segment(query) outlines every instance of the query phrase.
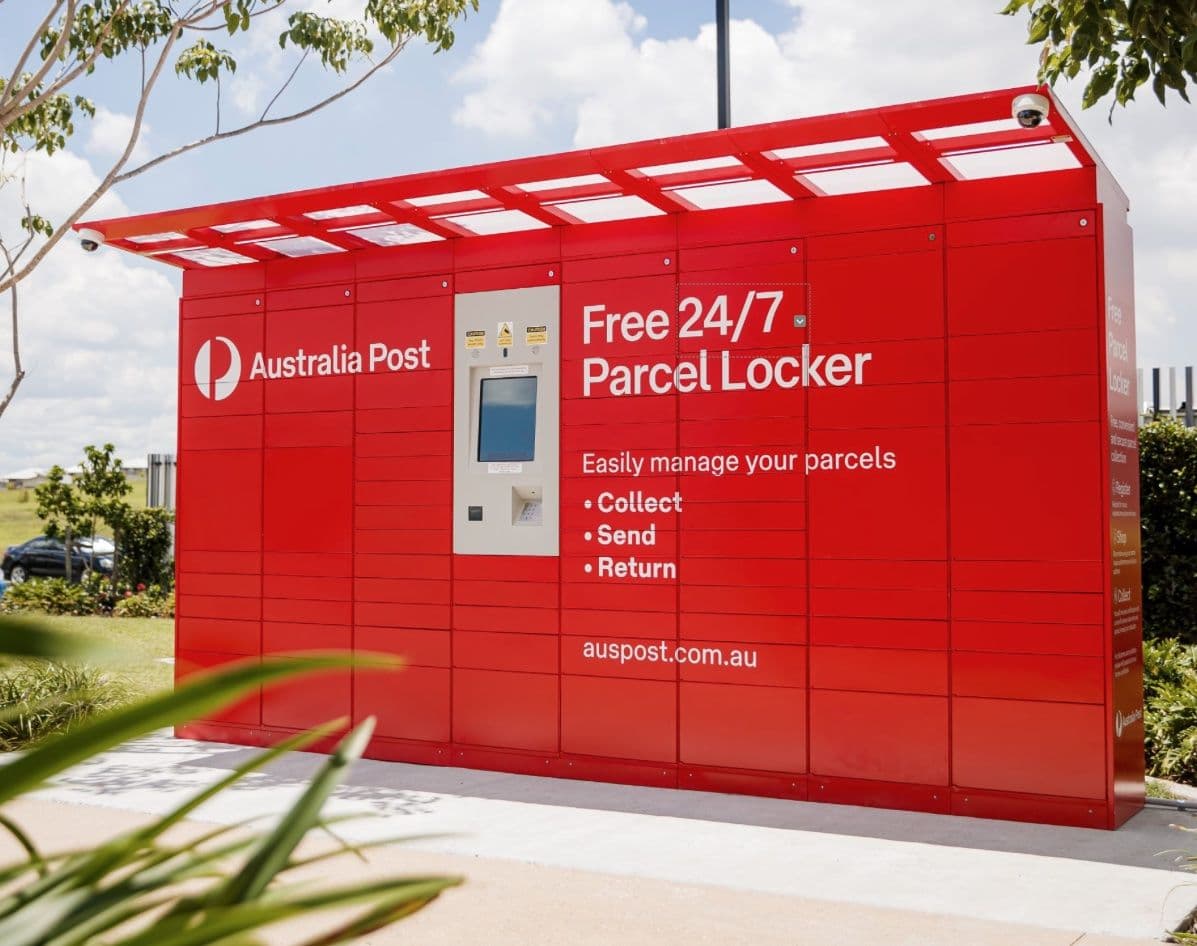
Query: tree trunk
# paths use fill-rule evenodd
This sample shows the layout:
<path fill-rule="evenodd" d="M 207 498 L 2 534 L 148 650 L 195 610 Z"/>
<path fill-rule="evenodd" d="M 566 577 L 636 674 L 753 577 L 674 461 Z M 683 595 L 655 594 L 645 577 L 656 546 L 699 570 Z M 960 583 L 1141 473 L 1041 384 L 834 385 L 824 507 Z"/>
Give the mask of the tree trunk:
<path fill-rule="evenodd" d="M 72 542 L 73 536 L 69 527 L 64 530 L 64 567 L 65 577 L 69 584 L 73 577 Z"/>

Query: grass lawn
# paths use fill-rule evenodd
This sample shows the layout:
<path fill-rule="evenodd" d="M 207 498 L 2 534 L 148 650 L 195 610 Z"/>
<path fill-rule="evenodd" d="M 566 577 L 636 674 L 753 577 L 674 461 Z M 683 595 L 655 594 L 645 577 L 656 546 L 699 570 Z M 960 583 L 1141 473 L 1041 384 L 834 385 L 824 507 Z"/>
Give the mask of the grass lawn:
<path fill-rule="evenodd" d="M 54 616 L 39 615 L 36 619 L 46 623 L 58 630 L 108 641 L 122 648 L 128 653 L 128 658 L 120 662 L 119 672 L 130 684 L 136 697 L 171 687 L 173 677 L 173 666 L 159 661 L 173 655 L 173 621 L 169 619 Z"/>
<path fill-rule="evenodd" d="M 36 505 L 32 490 L 14 490 L 0 489 L 0 554 L 6 546 L 20 543 L 41 533 L 41 523 L 35 513 Z"/>
<path fill-rule="evenodd" d="M 43 527 L 36 514 L 36 500 L 32 489 L 5 489 L 0 483 L 0 555 L 7 546 L 21 543 L 42 533 Z M 134 509 L 146 508 L 146 485 L 144 481 L 130 481 L 134 489 L 125 498 Z M 107 534 L 106 528 L 100 534 Z"/>

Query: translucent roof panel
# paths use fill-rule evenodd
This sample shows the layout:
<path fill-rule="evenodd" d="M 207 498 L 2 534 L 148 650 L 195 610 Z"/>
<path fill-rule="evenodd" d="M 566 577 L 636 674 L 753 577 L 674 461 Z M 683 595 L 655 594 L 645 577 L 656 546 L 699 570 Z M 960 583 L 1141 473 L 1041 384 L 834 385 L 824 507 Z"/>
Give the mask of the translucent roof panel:
<path fill-rule="evenodd" d="M 363 204 L 309 212 L 303 215 L 309 219 L 320 220 L 346 218 L 376 214 L 378 210 L 372 206 Z"/>
<path fill-rule="evenodd" d="M 455 192 L 419 197 L 407 198 L 406 202 L 418 207 L 433 206 L 457 203 L 470 200 L 486 199 L 488 195 L 478 190 L 464 190 Z"/>
<path fill-rule="evenodd" d="M 1064 143 L 1049 143 L 1016 148 L 973 152 L 965 154 L 956 154 L 944 159 L 966 180 L 1001 177 L 1075 168 L 1080 166 L 1072 151 Z"/>
<path fill-rule="evenodd" d="M 222 248 L 198 248 L 170 251 L 168 254 L 205 267 L 218 267 L 256 262 L 253 258 Z"/>
<path fill-rule="evenodd" d="M 734 182 L 679 188 L 673 191 L 701 209 L 712 209 L 770 203 L 791 200 L 789 196 L 767 181 L 761 180 L 747 180 Z"/>
<path fill-rule="evenodd" d="M 710 158 L 642 167 L 637 170 L 650 177 L 661 177 L 670 175 L 718 169 L 728 169 L 733 172 L 744 170 L 743 165 L 735 157 L 729 155 Z"/>
<path fill-rule="evenodd" d="M 477 235 L 489 235 L 546 228 L 548 224 L 517 210 L 501 210 L 497 211 L 447 216 L 442 219 L 455 224 Z"/>
<path fill-rule="evenodd" d="M 622 196 L 581 201 L 565 202 L 553 205 L 586 223 L 631 219 L 661 215 L 665 212 L 637 196 Z"/>
<path fill-rule="evenodd" d="M 986 134 L 997 132 L 1017 131 L 1021 129 L 1019 122 L 1013 117 L 1001 119 L 935 128 L 924 129 L 916 132 L 917 136 L 925 140 L 934 141 L 964 136 Z"/>
<path fill-rule="evenodd" d="M 293 236 L 257 241 L 256 244 L 289 257 L 304 257 L 331 253 L 344 252 L 341 248 L 315 237 L 305 236 Z"/>
<path fill-rule="evenodd" d="M 800 158 L 832 154 L 876 148 L 887 147 L 887 142 L 881 137 L 872 136 L 867 137 L 834 141 L 776 149 L 771 152 L 776 158 L 787 159 Z"/>
<path fill-rule="evenodd" d="M 520 189 L 529 192 L 536 192 L 594 185 L 610 184 L 609 179 L 598 173 L 578 176 L 535 181 L 519 184 Z"/>
<path fill-rule="evenodd" d="M 444 238 L 411 224 L 399 223 L 353 228 L 345 228 L 341 231 L 380 246 L 395 246 L 443 240 Z"/>
<path fill-rule="evenodd" d="M 150 244 L 170 241 L 187 239 L 185 234 L 174 232 L 157 233 L 133 236 L 128 238 L 129 242 L 140 244 Z"/>
<path fill-rule="evenodd" d="M 273 220 L 265 219 L 257 219 L 231 223 L 213 225 L 212 229 L 225 234 L 273 228 L 277 225 Z"/>
<path fill-rule="evenodd" d="M 929 185 L 929 181 L 910 165 L 905 163 L 892 163 L 814 172 L 802 175 L 798 178 L 813 186 L 826 195 L 835 195 L 876 191 L 924 185 Z"/>

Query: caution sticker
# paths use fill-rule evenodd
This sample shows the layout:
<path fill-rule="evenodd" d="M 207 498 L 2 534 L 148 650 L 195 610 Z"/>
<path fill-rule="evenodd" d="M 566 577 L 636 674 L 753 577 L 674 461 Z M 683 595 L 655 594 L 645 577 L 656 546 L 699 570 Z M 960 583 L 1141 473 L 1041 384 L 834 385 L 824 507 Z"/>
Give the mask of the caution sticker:
<path fill-rule="evenodd" d="M 547 325 L 542 325 L 538 326 L 527 326 L 525 329 L 525 343 L 530 346 L 537 345 L 544 345 L 548 343 L 548 336 Z"/>
<path fill-rule="evenodd" d="M 473 330 L 465 332 L 465 349 L 481 349 L 485 348 L 486 342 L 486 334 L 484 330 Z"/>
<path fill-rule="evenodd" d="M 498 323 L 497 330 L 497 346 L 500 348 L 510 348 L 513 344 L 513 323 L 509 321 Z"/>

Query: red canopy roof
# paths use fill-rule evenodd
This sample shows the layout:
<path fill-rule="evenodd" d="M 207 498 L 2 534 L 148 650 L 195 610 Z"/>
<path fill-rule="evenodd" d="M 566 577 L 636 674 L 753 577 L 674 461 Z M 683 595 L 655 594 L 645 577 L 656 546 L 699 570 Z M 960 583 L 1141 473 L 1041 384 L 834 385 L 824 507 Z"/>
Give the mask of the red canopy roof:
<path fill-rule="evenodd" d="M 766 203 L 1088 166 L 1099 162 L 1061 106 L 1043 89 L 1023 87 L 873 109 L 798 119 L 342 185 L 156 213 L 76 224 L 102 233 L 109 245 L 185 268 L 200 268 L 520 231 Z M 1023 128 L 1010 116 L 1013 97 L 1031 92 L 1048 95 L 1052 106 L 1049 118 L 1036 128 Z"/>

